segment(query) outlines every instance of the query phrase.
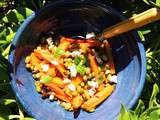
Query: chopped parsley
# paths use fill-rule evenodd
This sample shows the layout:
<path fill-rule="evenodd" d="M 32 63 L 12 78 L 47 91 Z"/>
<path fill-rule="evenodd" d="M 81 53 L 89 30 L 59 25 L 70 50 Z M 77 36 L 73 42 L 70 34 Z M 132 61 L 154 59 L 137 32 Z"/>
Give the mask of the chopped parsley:
<path fill-rule="evenodd" d="M 40 80 L 41 83 L 48 83 L 52 81 L 52 77 L 51 76 L 47 76 Z"/>
<path fill-rule="evenodd" d="M 56 58 L 66 53 L 62 50 L 63 49 L 57 48 L 54 54 L 54 58 Z"/>
<path fill-rule="evenodd" d="M 104 82 L 103 77 L 101 74 L 98 78 L 98 84 L 102 84 Z"/>
<path fill-rule="evenodd" d="M 75 57 L 74 60 L 74 62 L 77 66 L 81 61 L 82 59 L 79 57 Z"/>
<path fill-rule="evenodd" d="M 76 67 L 78 73 L 82 75 L 86 74 L 85 73 L 85 67 L 84 67 L 80 64 L 79 63 Z"/>

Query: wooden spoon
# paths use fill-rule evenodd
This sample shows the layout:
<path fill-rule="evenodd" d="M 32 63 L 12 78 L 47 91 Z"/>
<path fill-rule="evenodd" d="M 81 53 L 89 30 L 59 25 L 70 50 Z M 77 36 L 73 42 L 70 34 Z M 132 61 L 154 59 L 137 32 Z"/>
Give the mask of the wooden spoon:
<path fill-rule="evenodd" d="M 110 38 L 126 32 L 132 30 L 143 26 L 150 23 L 155 21 L 160 20 L 160 9 L 158 8 L 152 8 L 148 10 L 132 17 L 119 23 L 108 28 L 103 31 L 102 34 L 96 36 L 97 39 L 102 40 Z"/>

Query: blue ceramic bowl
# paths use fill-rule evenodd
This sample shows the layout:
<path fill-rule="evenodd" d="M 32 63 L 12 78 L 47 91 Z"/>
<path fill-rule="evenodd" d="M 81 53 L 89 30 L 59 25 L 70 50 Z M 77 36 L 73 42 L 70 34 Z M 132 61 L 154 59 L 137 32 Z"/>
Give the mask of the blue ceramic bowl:
<path fill-rule="evenodd" d="M 81 110 L 79 114 L 71 112 L 64 110 L 61 106 L 56 104 L 55 102 L 51 102 L 47 99 L 42 99 L 40 94 L 37 93 L 34 84 L 34 80 L 31 73 L 26 69 L 24 60 L 26 56 L 36 47 L 39 42 L 40 37 L 47 33 L 51 30 L 55 35 L 55 37 L 60 35 L 69 36 L 81 35 L 84 36 L 87 32 L 91 32 L 100 33 L 103 29 L 115 24 L 120 21 L 124 19 L 121 14 L 114 10 L 110 7 L 91 1 L 73 1 L 65 0 L 63 1 L 59 1 L 43 8 L 36 12 L 26 19 L 19 29 L 12 43 L 9 57 L 9 61 L 11 64 L 11 70 L 10 74 L 11 78 L 11 84 L 17 98 L 24 108 L 28 114 L 39 120 L 71 120 L 75 119 L 80 120 L 114 120 L 117 116 L 120 111 L 122 102 L 128 109 L 133 107 L 141 93 L 145 81 L 146 65 L 145 50 L 136 32 L 132 31 L 119 36 L 113 38 L 109 40 L 113 48 L 114 61 L 115 61 L 118 78 L 118 83 L 115 90 L 112 95 L 101 104 L 93 113 L 89 113 Z"/>

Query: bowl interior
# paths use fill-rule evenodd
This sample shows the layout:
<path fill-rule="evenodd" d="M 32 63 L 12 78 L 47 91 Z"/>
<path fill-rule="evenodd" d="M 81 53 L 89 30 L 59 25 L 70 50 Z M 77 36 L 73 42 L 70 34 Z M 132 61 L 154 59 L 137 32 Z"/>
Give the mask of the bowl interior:
<path fill-rule="evenodd" d="M 36 46 L 40 42 L 40 38 L 44 35 L 51 31 L 52 31 L 54 37 L 61 35 L 69 37 L 77 35 L 85 36 L 89 32 L 101 33 L 103 29 L 115 24 L 123 19 L 121 15 L 111 8 L 97 3 L 91 2 L 78 2 L 74 1 L 70 2 L 63 2 L 65 1 L 52 4 L 32 14 L 23 24 L 18 31 L 12 43 L 9 60 L 12 65 L 11 78 L 11 83 L 14 90 L 18 99 L 28 113 L 34 117 L 39 120 L 73 120 L 71 119 L 88 120 L 90 119 L 95 120 L 111 120 L 115 119 L 121 108 L 121 103 L 123 103 L 127 108 L 131 108 L 135 103 L 142 89 L 144 83 L 145 69 L 145 57 L 143 48 L 136 33 L 131 32 L 109 39 L 110 44 L 112 45 L 115 64 L 116 64 L 116 69 L 118 76 L 118 83 L 115 90 L 113 94 L 98 107 L 94 113 L 88 113 L 84 111 L 76 112 L 69 112 L 64 110 L 61 106 L 56 104 L 55 102 L 51 102 L 47 99 L 42 99 L 40 94 L 37 93 L 34 84 L 34 80 L 31 73 L 26 69 L 24 59 Z"/>

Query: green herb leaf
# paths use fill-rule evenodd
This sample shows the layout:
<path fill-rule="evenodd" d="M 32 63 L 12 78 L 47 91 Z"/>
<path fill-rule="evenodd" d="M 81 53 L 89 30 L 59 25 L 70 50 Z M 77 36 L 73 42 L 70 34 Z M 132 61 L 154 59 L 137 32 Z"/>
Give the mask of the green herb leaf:
<path fill-rule="evenodd" d="M 8 120 L 9 118 L 10 113 L 11 115 L 11 111 L 8 106 L 5 106 L 0 104 L 0 120 Z"/>
<path fill-rule="evenodd" d="M 142 0 L 147 4 L 153 6 L 160 7 L 160 0 Z"/>
<path fill-rule="evenodd" d="M 4 105 L 8 105 L 14 103 L 16 103 L 16 100 L 14 99 L 2 99 L 1 101 L 0 99 L 0 103 Z"/>
<path fill-rule="evenodd" d="M 85 73 L 85 68 L 80 64 L 79 63 L 76 67 L 78 73 L 82 75 L 86 74 Z"/>
<path fill-rule="evenodd" d="M 119 115 L 118 116 L 118 120 L 131 120 L 130 117 L 129 113 L 127 111 L 124 106 L 123 104 L 121 110 L 121 111 Z"/>
<path fill-rule="evenodd" d="M 90 66 L 89 63 L 88 57 L 85 55 L 83 63 L 84 63 L 86 67 L 89 67 Z"/>
<path fill-rule="evenodd" d="M 139 120 L 159 120 L 159 116 L 160 116 L 160 106 L 157 107 L 152 107 L 148 109 L 146 111 L 141 114 L 139 118 Z M 156 118 L 156 119 L 155 119 Z M 158 119 L 157 118 L 158 118 Z"/>
<path fill-rule="evenodd" d="M 21 120 L 36 120 L 36 119 L 28 117 L 26 117 Z"/>
<path fill-rule="evenodd" d="M 57 58 L 65 53 L 62 49 L 58 48 L 57 48 L 54 54 L 54 58 Z"/>
<path fill-rule="evenodd" d="M 138 117 L 134 111 L 129 110 L 130 120 L 138 120 Z"/>
<path fill-rule="evenodd" d="M 27 17 L 28 16 L 32 14 L 33 12 L 33 11 L 27 8 L 22 7 L 18 7 L 20 8 L 14 9 L 7 14 L 2 20 L 5 22 L 15 22 L 13 23 L 23 22 Z"/>
<path fill-rule="evenodd" d="M 16 119 L 20 119 L 20 116 L 18 115 L 9 115 L 9 120 Z"/>
<path fill-rule="evenodd" d="M 18 108 L 20 119 L 20 120 L 24 118 L 24 114 L 23 111 L 22 106 L 20 106 L 19 102 L 18 104 Z"/>
<path fill-rule="evenodd" d="M 61 78 L 56 77 L 52 79 L 52 83 L 53 82 L 60 85 L 61 84 L 63 84 L 62 80 L 61 79 Z"/>
<path fill-rule="evenodd" d="M 35 85 L 36 89 L 37 92 L 41 92 L 41 88 L 39 86 Z"/>
<path fill-rule="evenodd" d="M 102 84 L 104 81 L 102 76 L 101 74 L 98 78 L 98 84 Z"/>
<path fill-rule="evenodd" d="M 40 80 L 41 83 L 48 83 L 52 81 L 52 77 L 50 76 L 48 76 Z"/>
<path fill-rule="evenodd" d="M 86 64 L 87 63 L 87 59 L 88 58 L 84 57 L 83 62 L 83 64 Z"/>
<path fill-rule="evenodd" d="M 138 33 L 142 41 L 145 41 L 145 38 L 142 32 L 140 31 L 138 31 Z"/>
<path fill-rule="evenodd" d="M 158 105 L 157 101 L 156 100 L 157 95 L 159 92 L 159 88 L 157 84 L 154 84 L 153 89 L 153 90 L 149 103 L 149 107 L 152 107 Z"/>
<path fill-rule="evenodd" d="M 82 59 L 79 57 L 75 57 L 74 60 L 74 62 L 77 66 L 81 61 Z"/>
<path fill-rule="evenodd" d="M 142 114 L 143 113 L 145 108 L 144 104 L 142 100 L 139 100 L 138 103 L 137 107 L 135 108 L 135 112 L 139 117 L 141 113 Z"/>

